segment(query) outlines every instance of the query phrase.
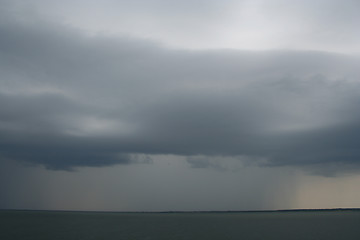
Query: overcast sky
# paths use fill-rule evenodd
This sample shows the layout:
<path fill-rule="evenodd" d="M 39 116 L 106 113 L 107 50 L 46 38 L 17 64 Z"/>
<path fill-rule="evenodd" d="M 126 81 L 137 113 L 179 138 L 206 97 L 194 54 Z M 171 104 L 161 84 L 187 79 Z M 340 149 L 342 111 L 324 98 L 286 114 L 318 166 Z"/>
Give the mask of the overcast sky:
<path fill-rule="evenodd" d="M 360 60 L 359 1 L 347 0 L 286 1 L 282 0 L 206 0 L 185 1 L 165 0 L 102 1 L 88 0 L 59 1 L 39 0 L 0 0 L 0 208 L 95 210 L 138 211 L 197 210 L 248 210 L 298 208 L 360 207 L 360 194 L 356 194 L 360 179 L 360 93 Z"/>

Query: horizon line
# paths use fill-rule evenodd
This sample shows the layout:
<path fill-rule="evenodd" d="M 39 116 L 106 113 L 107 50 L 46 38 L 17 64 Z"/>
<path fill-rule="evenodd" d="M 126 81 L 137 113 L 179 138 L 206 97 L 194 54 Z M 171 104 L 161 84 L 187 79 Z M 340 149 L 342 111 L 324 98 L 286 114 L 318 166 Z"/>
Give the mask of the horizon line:
<path fill-rule="evenodd" d="M 122 211 L 100 210 L 76 210 L 42 209 L 12 209 L 0 208 L 0 211 L 27 211 L 50 212 L 68 212 L 91 213 L 240 213 L 273 212 L 296 212 L 305 211 L 303 212 L 310 211 L 360 211 L 360 208 L 309 208 L 289 209 L 285 209 L 263 210 L 178 210 L 156 211 Z"/>

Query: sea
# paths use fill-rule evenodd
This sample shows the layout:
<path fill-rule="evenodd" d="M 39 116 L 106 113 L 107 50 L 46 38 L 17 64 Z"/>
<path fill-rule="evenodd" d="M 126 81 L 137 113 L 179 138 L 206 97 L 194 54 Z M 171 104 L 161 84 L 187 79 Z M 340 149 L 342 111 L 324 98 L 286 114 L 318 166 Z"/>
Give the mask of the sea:
<path fill-rule="evenodd" d="M 160 212 L 154 213 L 96 212 L 52 211 L 10 210 L 0 210 L 0 240 L 40 240 L 44 239 L 59 240 L 102 240 L 182 240 L 209 240 L 213 239 L 220 240 L 232 239 L 241 240 L 262 239 L 260 240 L 301 239 L 327 240 L 338 239 L 346 240 L 353 239 L 360 240 L 360 209 L 338 209 L 334 210 L 308 210 L 286 211 L 222 212 Z"/>

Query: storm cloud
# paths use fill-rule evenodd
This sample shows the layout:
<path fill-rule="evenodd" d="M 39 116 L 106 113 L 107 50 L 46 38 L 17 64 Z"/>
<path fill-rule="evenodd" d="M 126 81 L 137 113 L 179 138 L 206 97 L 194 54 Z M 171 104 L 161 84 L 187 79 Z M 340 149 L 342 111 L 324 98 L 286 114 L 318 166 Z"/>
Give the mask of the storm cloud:
<path fill-rule="evenodd" d="M 0 26 L 0 158 L 44 165 L 50 169 L 69 169 L 82 166 L 103 166 L 136 162 L 137 156 L 170 155 L 188 156 L 194 167 L 204 167 L 208 161 L 193 161 L 198 156 L 204 159 L 218 156 L 244 158 L 264 166 L 337 166 L 335 170 L 360 167 L 360 109 L 358 56 L 316 51 L 290 51 L 190 50 L 170 48 L 151 40 L 126 36 L 87 35 L 78 29 L 39 18 L 31 21 L 22 21 L 14 12 L 2 10 Z"/>

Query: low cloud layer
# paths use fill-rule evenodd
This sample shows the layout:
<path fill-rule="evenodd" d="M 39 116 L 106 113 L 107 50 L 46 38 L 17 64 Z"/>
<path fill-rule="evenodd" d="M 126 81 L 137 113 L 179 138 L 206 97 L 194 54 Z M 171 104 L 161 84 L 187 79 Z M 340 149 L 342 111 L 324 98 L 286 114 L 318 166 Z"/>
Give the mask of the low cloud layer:
<path fill-rule="evenodd" d="M 10 12 L 4 12 L 0 26 L 0 149 L 0 158 L 41 164 L 51 169 L 69 169 L 80 166 L 103 166 L 136 161 L 138 155 L 168 154 L 186 156 L 193 160 L 192 156 L 212 157 L 217 156 L 245 157 L 266 166 L 314 166 L 319 167 L 336 166 L 335 171 L 350 168 L 360 168 L 360 141 L 359 80 L 360 74 L 358 70 L 359 57 L 312 51 L 255 51 L 219 50 L 195 51 L 170 49 L 148 40 L 124 37 L 85 36 L 80 31 L 61 25 L 40 20 L 22 22 Z M 204 167 L 205 161 L 193 161 L 193 167 Z"/>

